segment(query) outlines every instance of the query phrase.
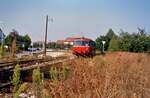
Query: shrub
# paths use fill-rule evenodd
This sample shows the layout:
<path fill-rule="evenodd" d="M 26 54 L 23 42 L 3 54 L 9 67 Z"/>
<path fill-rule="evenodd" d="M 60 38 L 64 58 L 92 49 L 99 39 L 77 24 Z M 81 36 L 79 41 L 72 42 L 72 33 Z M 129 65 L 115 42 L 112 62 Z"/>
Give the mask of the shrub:
<path fill-rule="evenodd" d="M 40 69 L 38 68 L 36 69 L 33 70 L 32 78 L 32 82 L 33 80 L 32 86 L 34 94 L 37 98 L 41 98 L 42 93 L 41 95 L 42 85 L 42 77 L 40 71 Z"/>
<path fill-rule="evenodd" d="M 58 81 L 59 77 L 60 70 L 59 72 L 58 69 L 55 67 L 51 67 L 50 72 L 50 74 L 51 80 L 56 81 Z"/>
<path fill-rule="evenodd" d="M 112 38 L 109 44 L 109 49 L 108 47 L 109 51 L 118 51 L 119 49 L 119 39 L 115 38 Z"/>
<path fill-rule="evenodd" d="M 13 88 L 14 98 L 18 98 L 18 93 L 17 95 L 15 94 L 18 90 L 20 86 L 21 83 L 20 78 L 20 66 L 17 64 L 14 69 L 13 78 L 12 83 L 13 81 L 14 90 Z"/>

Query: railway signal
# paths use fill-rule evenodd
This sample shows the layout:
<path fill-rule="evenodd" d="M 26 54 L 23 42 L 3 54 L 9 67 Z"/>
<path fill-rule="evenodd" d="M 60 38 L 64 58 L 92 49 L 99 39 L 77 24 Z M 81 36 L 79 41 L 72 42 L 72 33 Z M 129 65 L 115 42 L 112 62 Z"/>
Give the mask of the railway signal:
<path fill-rule="evenodd" d="M 102 53 L 104 53 L 104 46 L 106 42 L 107 41 L 102 41 L 103 47 L 103 49 Z"/>

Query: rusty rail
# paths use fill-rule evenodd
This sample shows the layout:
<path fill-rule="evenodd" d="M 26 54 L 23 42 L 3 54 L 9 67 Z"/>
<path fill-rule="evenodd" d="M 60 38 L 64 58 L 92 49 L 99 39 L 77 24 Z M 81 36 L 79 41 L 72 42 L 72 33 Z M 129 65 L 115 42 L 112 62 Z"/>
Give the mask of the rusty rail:
<path fill-rule="evenodd" d="M 71 57 L 61 58 L 59 58 L 47 61 L 37 64 L 35 64 L 28 66 L 24 66 L 20 67 L 20 70 L 23 71 L 32 70 L 38 67 L 41 67 L 39 68 L 44 67 L 57 64 L 60 63 L 66 62 L 67 61 L 72 60 L 76 57 L 72 56 Z M 0 88 L 3 88 L 8 86 L 12 84 L 12 82 L 8 82 L 6 83 L 0 83 Z M 9 70 L 9 71 L 13 71 L 13 68 Z M 7 68 L 7 70 L 8 70 L 8 69 Z"/>
<path fill-rule="evenodd" d="M 10 62 L 6 62 L 0 63 L 0 72 L 6 70 L 12 70 L 15 66 L 17 64 L 21 65 L 19 66 L 21 67 L 25 67 L 29 66 L 27 67 L 34 65 L 38 63 L 38 64 L 51 61 L 59 59 L 57 60 L 67 58 L 65 57 L 58 57 L 56 58 L 47 58 L 37 59 L 23 60 L 14 61 Z"/>

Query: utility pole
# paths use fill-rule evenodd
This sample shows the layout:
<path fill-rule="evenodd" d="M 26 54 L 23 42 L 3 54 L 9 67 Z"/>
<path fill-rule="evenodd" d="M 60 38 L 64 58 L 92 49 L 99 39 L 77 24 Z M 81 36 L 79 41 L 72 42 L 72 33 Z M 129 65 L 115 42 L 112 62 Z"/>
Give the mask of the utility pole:
<path fill-rule="evenodd" d="M 47 39 L 47 35 L 48 23 L 48 14 L 46 17 L 46 25 L 45 36 L 44 49 L 44 55 L 46 58 L 46 51 Z"/>

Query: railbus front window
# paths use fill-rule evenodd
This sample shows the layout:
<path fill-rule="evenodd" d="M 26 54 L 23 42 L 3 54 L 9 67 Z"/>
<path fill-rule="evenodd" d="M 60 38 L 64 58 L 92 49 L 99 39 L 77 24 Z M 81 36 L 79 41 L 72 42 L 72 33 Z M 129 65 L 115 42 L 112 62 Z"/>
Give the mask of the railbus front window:
<path fill-rule="evenodd" d="M 89 42 L 85 41 L 75 41 L 74 44 L 76 46 L 88 46 L 89 44 Z"/>

